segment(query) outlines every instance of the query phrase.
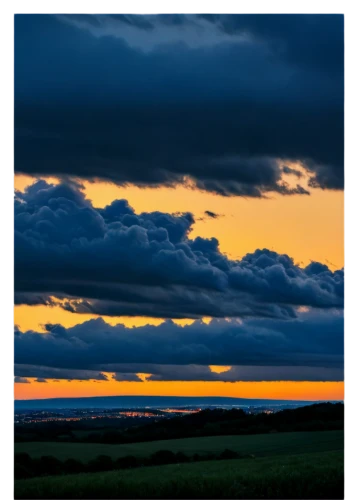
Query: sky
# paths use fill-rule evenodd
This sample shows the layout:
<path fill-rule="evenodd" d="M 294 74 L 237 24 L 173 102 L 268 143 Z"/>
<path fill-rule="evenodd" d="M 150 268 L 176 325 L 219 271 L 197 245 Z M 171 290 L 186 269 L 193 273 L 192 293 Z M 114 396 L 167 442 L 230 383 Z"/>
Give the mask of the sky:
<path fill-rule="evenodd" d="M 153 395 L 201 395 L 313 400 L 344 399 L 344 354 L 343 141 L 344 90 L 343 15 L 15 15 L 15 398 L 20 399 L 132 394 Z"/>

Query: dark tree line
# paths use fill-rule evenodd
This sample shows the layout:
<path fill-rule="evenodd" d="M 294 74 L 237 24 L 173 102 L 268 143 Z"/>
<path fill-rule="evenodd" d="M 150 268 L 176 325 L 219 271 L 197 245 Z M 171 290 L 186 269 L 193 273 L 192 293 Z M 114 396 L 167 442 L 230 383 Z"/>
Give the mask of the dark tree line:
<path fill-rule="evenodd" d="M 43 456 L 40 458 L 32 458 L 26 453 L 15 453 L 15 465 L 14 469 L 15 479 L 23 479 L 40 476 L 73 474 L 85 472 L 99 472 L 123 469 L 128 469 L 145 466 L 152 466 L 211 460 L 223 460 L 243 458 L 253 458 L 253 455 L 241 454 L 226 448 L 222 453 L 214 453 L 187 455 L 182 452 L 175 453 L 169 450 L 160 450 L 147 457 L 140 457 L 129 455 L 113 460 L 110 456 L 104 455 L 100 455 L 87 463 L 82 462 L 72 458 L 62 461 L 53 456 Z"/>

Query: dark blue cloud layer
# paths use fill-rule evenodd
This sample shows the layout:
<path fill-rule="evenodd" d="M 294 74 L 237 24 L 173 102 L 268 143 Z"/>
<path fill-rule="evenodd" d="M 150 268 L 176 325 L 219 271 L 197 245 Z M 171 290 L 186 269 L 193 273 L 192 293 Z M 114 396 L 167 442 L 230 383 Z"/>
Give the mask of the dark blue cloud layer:
<path fill-rule="evenodd" d="M 149 365 L 148 370 L 153 374 L 146 380 L 153 381 L 212 381 L 235 382 L 274 381 L 317 381 L 315 382 L 331 381 L 336 382 L 343 381 L 344 375 L 343 367 L 328 368 L 324 367 L 288 366 L 233 366 L 227 371 L 220 373 L 213 372 L 209 367 L 198 365 L 178 366 L 166 365 L 160 365 L 151 370 Z"/>
<path fill-rule="evenodd" d="M 131 183 L 143 186 L 172 185 L 190 179 L 200 188 L 225 195 L 262 196 L 272 191 L 284 194 L 308 194 L 299 184 L 293 188 L 284 183 L 278 159 L 301 161 L 311 177 L 310 187 L 343 189 L 343 16 L 334 15 L 170 16 L 75 16 L 17 15 L 15 22 L 15 168 L 18 172 L 106 179 L 120 184 Z"/>
<path fill-rule="evenodd" d="M 64 369 L 64 376 L 76 377 L 74 370 L 84 371 L 87 377 L 89 371 L 117 372 L 119 381 L 121 375 L 138 372 L 152 373 L 152 380 L 271 380 L 275 379 L 296 380 L 343 380 L 343 315 L 336 313 L 302 313 L 297 319 L 286 321 L 267 319 L 236 321 L 214 320 L 208 325 L 198 320 L 191 325 L 183 327 L 167 321 L 158 326 L 144 326 L 131 329 L 122 325 L 110 326 L 101 319 L 93 320 L 66 329 L 60 325 L 47 325 L 48 334 L 29 331 L 22 333 L 18 329 L 15 333 L 15 362 L 18 366 L 16 374 L 22 376 L 50 376 Z M 231 371 L 221 375 L 209 373 L 207 365 L 233 365 Z M 46 371 L 45 366 L 52 369 Z"/>
<path fill-rule="evenodd" d="M 25 381 L 21 379 L 33 378 L 45 380 L 49 379 L 54 380 L 78 380 L 82 381 L 87 380 L 108 381 L 109 380 L 108 376 L 100 371 L 92 370 L 66 369 L 47 366 L 43 366 L 24 364 L 15 364 L 15 382 Z M 114 379 L 118 381 L 142 381 L 134 372 L 125 373 L 124 371 L 119 373 L 115 373 Z"/>
<path fill-rule="evenodd" d="M 209 366 L 201 365 L 169 365 L 147 364 L 128 364 L 104 365 L 107 374 L 93 370 L 73 370 L 32 365 L 18 364 L 15 368 L 15 383 L 29 383 L 29 378 L 37 380 L 41 374 L 41 380 L 93 381 L 142 382 L 143 380 L 137 373 L 145 373 L 147 381 L 167 381 L 232 382 L 278 381 L 295 381 L 336 382 L 343 381 L 344 377 L 343 367 L 329 367 L 283 366 L 232 366 L 226 371 L 219 373 L 211 370 Z"/>
<path fill-rule="evenodd" d="M 245 256 L 240 260 L 231 260 L 220 252 L 218 239 L 188 238 L 195 219 L 191 213 L 171 215 L 159 212 L 136 214 L 125 200 L 117 200 L 103 209 L 97 209 L 86 199 L 78 186 L 64 184 L 52 185 L 40 180 L 23 193 L 17 192 L 15 203 L 15 302 L 33 305 L 37 303 L 51 304 L 51 296 L 66 299 L 62 307 L 74 312 L 117 316 L 126 315 L 178 318 L 260 316 L 286 318 L 295 317 L 298 305 L 325 309 L 343 308 L 344 278 L 343 270 L 333 272 L 321 263 L 313 262 L 305 268 L 298 267 L 289 256 L 264 249 Z"/>

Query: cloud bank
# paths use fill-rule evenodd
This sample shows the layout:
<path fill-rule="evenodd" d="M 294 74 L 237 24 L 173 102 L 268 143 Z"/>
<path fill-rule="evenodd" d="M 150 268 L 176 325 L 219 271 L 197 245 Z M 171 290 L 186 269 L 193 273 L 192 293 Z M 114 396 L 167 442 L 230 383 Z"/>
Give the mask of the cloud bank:
<path fill-rule="evenodd" d="M 62 307 L 72 312 L 116 316 L 146 316 L 166 318 L 235 317 L 272 317 L 285 319 L 295 317 L 299 306 L 327 309 L 342 309 L 344 301 L 344 270 L 330 271 L 325 264 L 313 262 L 304 268 L 297 266 L 289 256 L 264 249 L 246 255 L 240 260 L 231 260 L 221 253 L 217 239 L 189 238 L 195 220 L 191 213 L 173 215 L 159 212 L 136 214 L 125 200 L 116 200 L 103 209 L 97 209 L 86 199 L 78 186 L 66 184 L 51 185 L 39 180 L 23 193 L 17 191 L 15 201 L 15 304 L 52 304 L 51 296 L 63 299 Z"/>
<path fill-rule="evenodd" d="M 282 162 L 299 162 L 305 170 L 311 188 L 344 189 L 343 142 L 344 54 L 343 15 L 313 15 L 85 16 L 16 15 L 15 23 L 15 170 L 26 174 L 102 179 L 124 185 L 129 183 L 141 186 L 170 186 L 189 182 L 200 189 L 226 196 L 264 197 L 273 192 L 289 195 L 304 195 L 308 193 L 295 173 L 282 170 Z M 292 185 L 284 182 L 282 173 L 291 175 Z"/>
<path fill-rule="evenodd" d="M 47 334 L 31 331 L 15 333 L 15 351 L 16 375 L 21 377 L 68 378 L 106 380 L 105 372 L 115 373 L 116 380 L 138 380 L 137 373 L 151 373 L 149 380 L 221 380 L 225 381 L 248 380 L 343 380 L 343 314 L 338 312 L 300 313 L 298 318 L 286 321 L 267 319 L 252 319 L 241 322 L 234 320 L 214 320 L 208 325 L 199 320 L 190 325 L 182 327 L 169 320 L 158 326 L 144 326 L 131 329 L 121 325 L 111 326 L 101 319 L 91 320 L 67 329 L 60 325 L 46 325 Z M 219 374 L 210 370 L 209 365 L 232 366 L 229 370 Z"/>

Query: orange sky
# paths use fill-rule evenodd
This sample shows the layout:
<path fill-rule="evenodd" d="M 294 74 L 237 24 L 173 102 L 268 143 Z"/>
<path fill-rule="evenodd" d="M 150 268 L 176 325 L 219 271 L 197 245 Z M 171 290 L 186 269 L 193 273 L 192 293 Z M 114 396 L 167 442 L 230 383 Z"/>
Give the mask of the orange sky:
<path fill-rule="evenodd" d="M 239 258 L 256 249 L 265 247 L 280 253 L 286 253 L 301 265 L 307 265 L 312 259 L 327 264 L 332 270 L 343 267 L 344 258 L 343 241 L 343 192 L 328 191 L 313 189 L 311 196 L 282 196 L 275 194 L 268 200 L 237 197 L 224 197 L 183 187 L 150 189 L 141 189 L 133 186 L 121 187 L 102 182 L 84 182 L 86 195 L 98 207 L 102 207 L 119 198 L 126 198 L 137 212 L 158 210 L 171 213 L 189 211 L 194 214 L 196 221 L 191 236 L 215 237 L 220 241 L 220 250 L 233 258 Z M 301 399 L 343 399 L 343 383 L 323 382 L 254 382 L 225 383 L 221 382 L 105 382 L 50 381 L 46 383 L 15 384 L 15 397 L 19 399 L 82 396 L 131 394 L 156 395 L 215 395 L 262 398 Z M 48 322 L 62 324 L 67 327 L 86 321 L 94 316 L 74 314 L 57 307 L 35 306 L 15 306 L 15 323 L 23 330 L 32 329 L 42 331 L 41 325 Z M 148 324 L 158 324 L 161 320 L 150 318 L 106 318 L 106 322 L 113 324 L 120 322 L 128 326 Z M 33 179 L 19 175 L 15 177 L 15 189 L 24 189 Z M 206 209 L 224 216 L 215 219 L 202 218 Z"/>
<path fill-rule="evenodd" d="M 35 382 L 32 378 L 30 383 L 15 383 L 15 399 L 27 399 L 88 396 L 133 395 L 163 395 L 186 396 L 226 396 L 231 397 L 256 398 L 310 400 L 344 400 L 344 382 L 338 382 L 166 382 L 127 382 L 105 381 L 73 381 L 69 382 L 62 380 L 58 382 L 50 381 L 46 383 Z"/>
<path fill-rule="evenodd" d="M 116 199 L 123 198 L 127 199 L 136 212 L 165 211 L 170 213 L 190 211 L 195 215 L 196 221 L 191 236 L 215 237 L 219 240 L 221 251 L 237 259 L 257 249 L 265 247 L 290 256 L 298 263 L 306 265 L 312 260 L 325 263 L 333 269 L 343 267 L 344 258 L 343 245 L 343 217 L 344 203 L 343 192 L 317 189 L 311 189 L 311 196 L 296 195 L 288 196 L 273 194 L 270 199 L 260 199 L 237 197 L 225 197 L 180 186 L 173 188 L 144 189 L 133 186 L 121 187 L 108 183 L 83 181 L 86 194 L 96 207 L 103 207 Z M 33 181 L 31 177 L 17 175 L 15 179 L 15 187 L 20 190 Z M 203 217 L 206 209 L 224 216 L 214 219 L 197 220 Z"/>

